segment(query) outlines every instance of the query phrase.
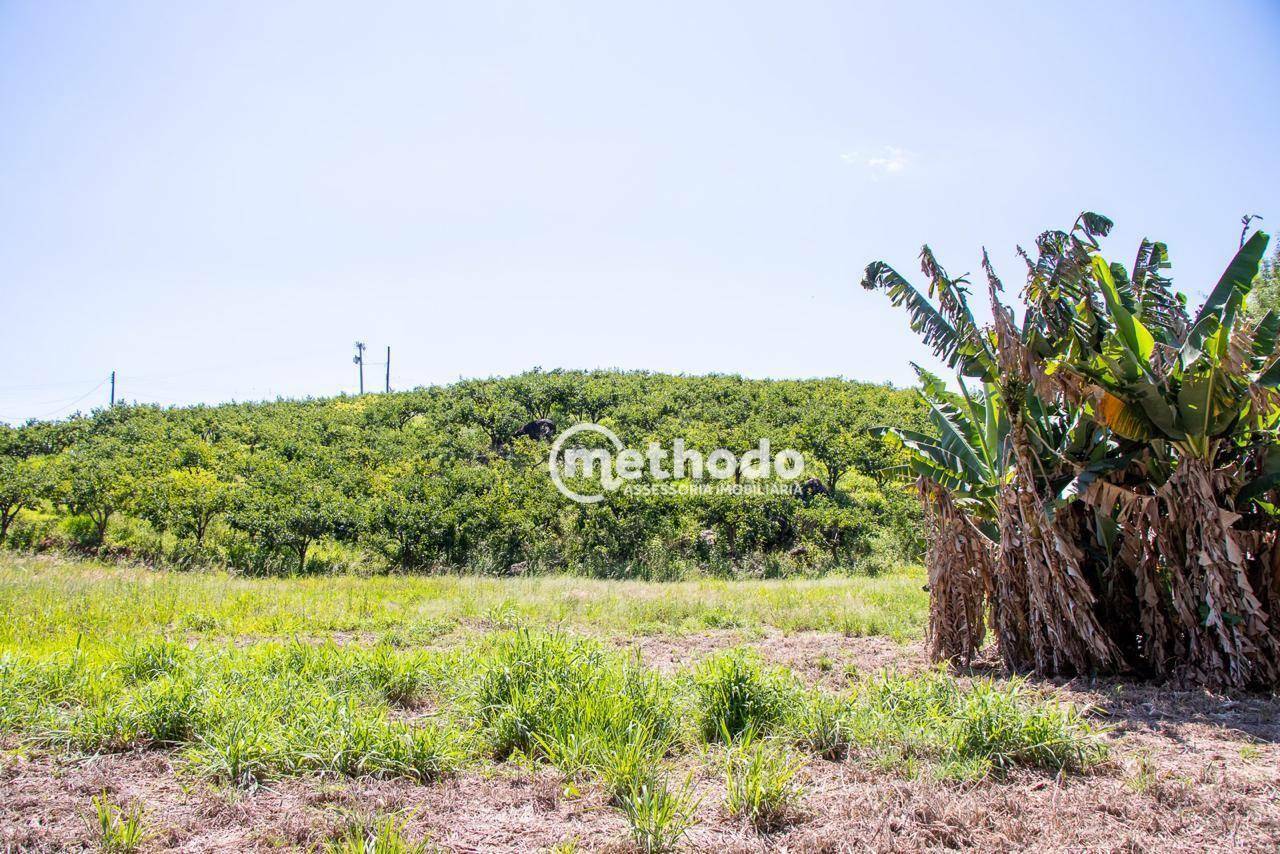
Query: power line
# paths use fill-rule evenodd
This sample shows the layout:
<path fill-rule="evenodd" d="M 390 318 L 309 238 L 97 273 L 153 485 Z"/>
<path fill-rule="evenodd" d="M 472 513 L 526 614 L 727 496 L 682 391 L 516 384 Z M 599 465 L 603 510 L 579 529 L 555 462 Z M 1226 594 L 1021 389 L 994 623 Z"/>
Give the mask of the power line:
<path fill-rule="evenodd" d="M 38 401 L 30 403 L 34 407 L 53 407 L 58 408 L 78 402 L 109 381 L 109 376 L 98 382 L 89 392 L 75 397 Z"/>
<path fill-rule="evenodd" d="M 177 380 L 192 374 L 221 371 L 232 365 L 217 367 L 203 367 L 179 371 L 138 374 L 121 374 L 115 371 L 98 381 L 87 391 L 75 397 L 42 401 L 27 405 L 52 407 L 41 414 L 20 419 L 0 415 L 0 421 L 15 423 L 26 420 L 45 420 L 71 409 L 110 383 L 109 404 L 113 406 L 118 395 L 118 384 L 122 382 L 131 390 L 128 399 L 145 400 L 162 405 L 176 405 L 154 397 L 136 395 L 139 390 L 133 382 L 144 379 L 146 386 L 158 382 L 164 386 L 166 380 Z M 390 393 L 390 374 L 391 348 L 387 345 L 385 360 L 379 363 L 365 358 L 366 344 L 357 341 L 357 353 L 353 360 L 359 369 L 360 394 L 364 393 L 363 373 L 365 365 L 384 367 L 384 391 Z M 0 397 L 25 397 L 24 392 L 79 386 L 92 380 L 62 381 L 38 384 L 0 386 Z M 311 356 L 294 356 L 282 359 L 253 360 L 252 364 L 270 365 L 310 360 Z M 160 393 L 168 397 L 173 390 Z M 144 392 L 157 390 L 142 388 Z"/>
<path fill-rule="evenodd" d="M 87 398 L 112 380 L 112 376 L 108 376 L 103 379 L 99 383 L 79 397 L 62 406 L 41 415 L 35 416 L 35 420 L 44 420 L 69 409 Z"/>
<path fill-rule="evenodd" d="M 117 374 L 118 381 L 156 380 L 175 379 L 201 373 L 217 373 L 248 364 L 263 366 L 270 366 L 312 361 L 325 355 L 325 350 L 316 349 L 312 353 L 271 359 L 259 359 L 204 366 L 175 371 L 167 371 L 137 374 L 131 373 Z M 62 387 L 83 387 L 86 383 L 95 382 L 92 378 L 78 380 L 20 385 L 8 385 L 0 386 L 0 393 L 36 391 Z"/>
<path fill-rule="evenodd" d="M 83 387 L 86 383 L 93 382 L 93 379 L 81 379 L 83 380 L 53 382 L 41 384 L 4 386 L 0 386 L 0 393 L 12 391 L 39 391 L 44 389 L 48 389 L 66 387 Z"/>
<path fill-rule="evenodd" d="M 141 374 L 130 374 L 122 375 L 122 379 L 135 380 L 160 380 L 178 378 L 200 373 L 213 373 L 222 372 L 249 364 L 264 366 L 280 365 L 311 361 L 323 357 L 326 353 L 332 351 L 316 349 L 310 353 L 270 359 L 263 359 L 243 360 L 216 365 L 192 368 L 179 371 Z"/>

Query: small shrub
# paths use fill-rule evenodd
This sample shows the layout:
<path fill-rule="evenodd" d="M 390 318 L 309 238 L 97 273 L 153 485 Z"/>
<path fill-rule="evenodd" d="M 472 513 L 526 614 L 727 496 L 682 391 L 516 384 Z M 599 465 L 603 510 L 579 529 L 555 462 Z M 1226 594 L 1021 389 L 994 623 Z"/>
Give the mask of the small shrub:
<path fill-rule="evenodd" d="M 157 531 L 153 526 L 143 519 L 118 514 L 112 517 L 109 533 L 110 554 L 127 556 L 133 559 L 154 563 L 162 562 L 165 558 L 165 537 Z"/>
<path fill-rule="evenodd" d="M 24 511 L 17 516 L 0 546 L 17 551 L 38 551 L 52 545 L 56 545 L 58 526 L 56 517 Z"/>
<path fill-rule="evenodd" d="M 73 515 L 62 519 L 58 526 L 57 534 L 69 541 L 70 546 L 77 549 L 86 550 L 97 548 L 100 544 L 97 525 L 91 517 L 83 515 Z"/>

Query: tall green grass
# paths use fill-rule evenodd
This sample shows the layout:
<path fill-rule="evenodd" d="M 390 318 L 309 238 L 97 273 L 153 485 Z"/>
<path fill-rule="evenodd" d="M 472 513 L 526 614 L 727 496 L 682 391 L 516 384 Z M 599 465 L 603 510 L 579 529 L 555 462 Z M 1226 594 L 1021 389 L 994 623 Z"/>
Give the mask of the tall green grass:
<path fill-rule="evenodd" d="M 752 727 L 742 732 L 727 749 L 725 760 L 726 811 L 731 815 L 743 819 L 760 831 L 771 830 L 786 821 L 801 799 L 803 790 L 796 777 L 803 766 L 803 760 L 781 741 L 759 738 Z"/>
<path fill-rule="evenodd" d="M 1108 754 L 1100 732 L 1089 722 L 1086 711 L 1061 701 L 1017 678 L 1008 680 L 976 679 L 966 685 L 938 669 L 915 675 L 880 672 L 858 682 L 848 697 L 814 697 L 792 718 L 792 732 L 798 742 L 823 756 L 837 756 L 847 751 L 889 767 L 912 767 L 917 760 L 927 761 L 941 777 L 975 778 L 1020 767 L 1037 767 L 1055 771 L 1083 771 L 1101 762 Z"/>
<path fill-rule="evenodd" d="M 641 851 L 650 854 L 674 850 L 695 822 L 694 815 L 698 802 L 692 791 L 691 778 L 686 778 L 682 785 L 674 788 L 660 778 L 650 777 L 629 788 L 620 799 L 620 807 L 628 822 L 633 840 Z"/>
<path fill-rule="evenodd" d="M 756 656 L 748 650 L 739 649 L 711 657 L 697 665 L 692 671 L 690 680 L 692 699 L 691 719 L 695 721 L 702 739 L 709 742 L 730 741 L 749 729 L 753 731 L 766 730 L 783 719 L 800 698 L 801 690 L 798 682 L 781 669 L 763 667 Z"/>
<path fill-rule="evenodd" d="M 245 646 L 179 645 L 160 639 L 127 647 L 83 641 L 66 649 L 0 653 L 0 727 L 51 749 L 96 752 L 151 745 L 178 749 L 196 771 L 228 783 L 247 783 L 283 775 L 394 776 L 429 782 L 477 761 L 501 761 L 516 754 L 557 767 L 569 777 L 599 782 L 617 799 L 674 754 L 703 743 L 732 743 L 744 733 L 783 737 L 818 757 L 919 758 L 970 776 L 1025 766 L 1081 771 L 1101 760 L 1105 749 L 1083 712 L 1016 681 L 978 680 L 966 685 L 937 670 L 917 675 L 874 674 L 843 695 L 805 687 L 784 670 L 766 667 L 746 649 L 722 653 L 677 674 L 663 675 L 646 668 L 634 655 L 581 636 L 526 627 L 485 633 L 458 647 L 428 652 L 377 646 L 266 642 Z M 430 703 L 433 715 L 416 715 L 419 702 Z"/>
<path fill-rule="evenodd" d="M 156 745 L 178 747 L 194 770 L 218 780 L 242 785 L 287 774 L 316 773 L 344 776 L 393 776 L 429 781 L 459 769 L 469 754 L 465 733 L 451 723 L 436 720 L 411 724 L 394 716 L 395 704 L 432 676 L 423 656 L 410 652 L 391 654 L 382 648 L 340 648 L 333 645 L 263 644 L 248 648 L 172 649 L 168 642 L 158 641 L 148 650 L 84 644 L 55 654 L 0 655 L 0 722 L 47 747 L 93 752 L 122 750 L 137 746 Z M 138 662 L 158 658 L 172 662 L 163 669 L 138 669 Z"/>
<path fill-rule="evenodd" d="M 927 604 L 918 570 L 874 577 L 828 578 L 817 580 L 739 581 L 714 580 L 662 583 L 598 580 L 561 576 L 507 579 L 460 576 L 331 576 L 283 579 L 245 578 L 218 572 L 171 572 L 0 552 L 0 631 L 0 650 L 42 639 L 51 646 L 73 643 L 78 635 L 123 643 L 165 634 L 173 638 L 318 637 L 342 633 L 376 637 L 401 646 L 424 645 L 459 629 L 500 621 L 547 626 L 564 625 L 623 634 L 681 633 L 723 628 L 831 631 L 853 636 L 884 635 L 906 640 L 922 636 Z"/>

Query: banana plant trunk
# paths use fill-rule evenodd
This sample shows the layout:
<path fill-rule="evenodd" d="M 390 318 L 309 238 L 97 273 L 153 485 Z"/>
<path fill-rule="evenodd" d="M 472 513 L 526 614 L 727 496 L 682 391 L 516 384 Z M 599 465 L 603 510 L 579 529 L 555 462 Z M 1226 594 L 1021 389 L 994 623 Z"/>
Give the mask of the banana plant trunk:
<path fill-rule="evenodd" d="M 1000 521 L 1002 586 L 1015 594 L 1012 601 L 999 603 L 1003 609 L 1025 608 L 1025 614 L 1006 615 L 1005 623 L 1015 625 L 1021 632 L 1013 637 L 999 636 L 1006 663 L 1016 669 L 1033 669 L 1042 674 L 1081 674 L 1124 670 L 1123 657 L 1095 615 L 1096 599 L 1083 570 L 1084 552 L 1072 538 L 1065 535 L 1046 512 L 1050 497 L 1041 493 L 1037 469 L 1026 429 L 1019 412 L 1011 412 L 1010 445 L 1014 476 L 1002 487 Z"/>
<path fill-rule="evenodd" d="M 1250 549 L 1243 533 L 1232 529 L 1238 515 L 1224 508 L 1219 496 L 1229 477 L 1212 471 L 1207 460 L 1189 454 L 1157 494 L 1158 514 L 1157 536 L 1160 552 L 1167 566 L 1176 634 L 1174 640 L 1176 669 L 1172 675 L 1184 683 L 1219 689 L 1274 688 L 1280 676 L 1280 640 L 1277 636 L 1275 614 L 1269 615 L 1249 578 L 1271 577 L 1275 570 L 1274 549 Z M 1265 590 L 1263 596 L 1271 599 L 1272 590 Z"/>
<path fill-rule="evenodd" d="M 996 546 L 956 504 L 946 489 L 926 478 L 921 478 L 917 485 L 925 512 L 929 541 L 926 557 L 930 596 L 930 611 L 926 642 L 931 660 L 968 666 L 981 648 L 986 636 L 985 609 L 988 587 L 993 581 Z"/>

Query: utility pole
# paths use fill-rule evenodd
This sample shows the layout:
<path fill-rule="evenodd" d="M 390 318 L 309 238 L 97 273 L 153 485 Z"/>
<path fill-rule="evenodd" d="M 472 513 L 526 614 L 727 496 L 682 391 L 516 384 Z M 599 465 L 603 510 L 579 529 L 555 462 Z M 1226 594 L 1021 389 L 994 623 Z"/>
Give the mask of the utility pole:
<path fill-rule="evenodd" d="M 114 369 L 111 373 L 110 386 L 110 406 L 114 408 L 115 401 L 116 379 L 116 372 Z"/>
<path fill-rule="evenodd" d="M 390 374 L 391 354 L 391 350 L 390 346 L 387 346 L 386 351 L 386 360 L 385 389 L 385 393 L 390 393 Z"/>
<path fill-rule="evenodd" d="M 353 362 L 359 366 L 359 394 L 364 395 L 363 369 L 364 365 L 363 354 L 366 346 L 363 342 L 355 341 L 356 354 L 353 358 Z"/>

